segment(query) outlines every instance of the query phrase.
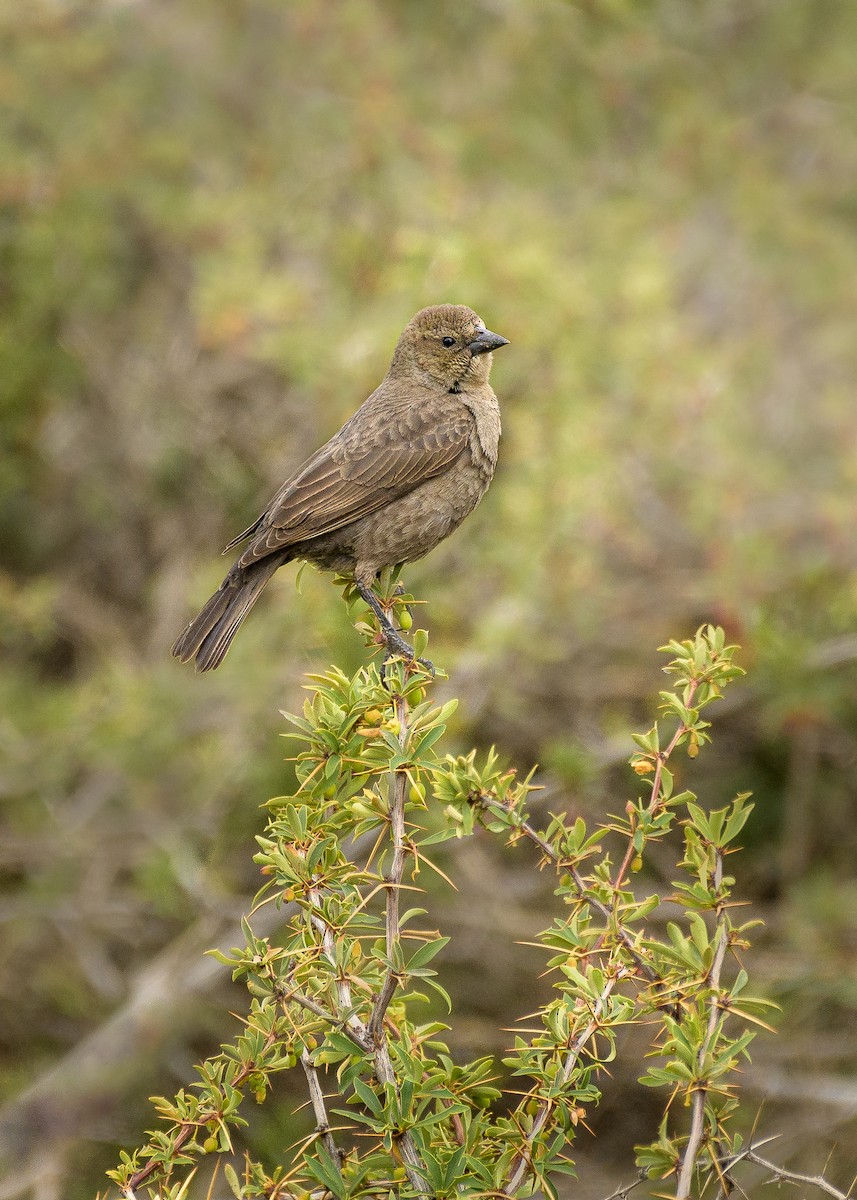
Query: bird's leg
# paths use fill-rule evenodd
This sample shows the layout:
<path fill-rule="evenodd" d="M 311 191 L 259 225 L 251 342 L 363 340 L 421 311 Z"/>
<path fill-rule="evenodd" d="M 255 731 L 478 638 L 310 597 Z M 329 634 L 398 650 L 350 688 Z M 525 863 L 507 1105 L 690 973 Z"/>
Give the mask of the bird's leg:
<path fill-rule="evenodd" d="M 360 595 L 376 616 L 387 651 L 386 658 L 391 653 L 398 654 L 410 662 L 417 662 L 434 674 L 433 665 L 428 660 L 416 659 L 413 649 L 400 633 L 395 629 L 383 607 L 370 586 L 355 578 L 355 584 Z"/>

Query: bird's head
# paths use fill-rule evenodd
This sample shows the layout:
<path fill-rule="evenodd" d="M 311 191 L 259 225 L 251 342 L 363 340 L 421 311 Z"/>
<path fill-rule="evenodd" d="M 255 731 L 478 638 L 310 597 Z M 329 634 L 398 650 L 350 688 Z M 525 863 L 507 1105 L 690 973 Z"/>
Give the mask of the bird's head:
<path fill-rule="evenodd" d="M 488 330 L 479 315 L 466 306 L 445 304 L 426 308 L 417 313 L 406 326 L 398 342 L 391 365 L 391 372 L 414 376 L 450 392 L 467 391 L 488 383 L 493 351 L 508 343 L 507 339 Z"/>

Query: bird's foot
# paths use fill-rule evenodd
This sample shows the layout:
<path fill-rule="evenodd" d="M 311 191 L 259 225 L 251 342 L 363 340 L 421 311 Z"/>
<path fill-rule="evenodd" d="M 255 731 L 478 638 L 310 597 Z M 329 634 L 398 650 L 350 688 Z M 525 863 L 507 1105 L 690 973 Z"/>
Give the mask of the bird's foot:
<path fill-rule="evenodd" d="M 355 579 L 357 588 L 361 596 L 374 613 L 378 623 L 380 637 L 386 649 L 385 658 L 380 671 L 382 683 L 385 679 L 387 660 L 393 656 L 399 656 L 409 664 L 417 664 L 422 667 L 433 677 L 435 673 L 434 665 L 428 660 L 417 658 L 413 649 L 397 629 L 396 630 L 382 604 L 369 586 Z M 405 594 L 401 584 L 397 588 L 396 594 Z"/>
<path fill-rule="evenodd" d="M 381 635 L 387 652 L 385 657 L 392 655 L 399 655 L 409 661 L 415 661 L 415 654 L 413 649 L 407 641 L 391 625 L 389 628 L 381 630 Z"/>
<path fill-rule="evenodd" d="M 421 666 L 433 679 L 435 675 L 435 669 L 433 663 L 429 660 L 416 657 L 412 648 L 396 631 L 391 629 L 390 631 L 382 630 L 382 636 L 385 646 L 385 654 L 380 670 L 380 678 L 382 683 L 386 683 L 386 670 L 388 661 L 393 657 L 402 657 L 410 667 Z"/>

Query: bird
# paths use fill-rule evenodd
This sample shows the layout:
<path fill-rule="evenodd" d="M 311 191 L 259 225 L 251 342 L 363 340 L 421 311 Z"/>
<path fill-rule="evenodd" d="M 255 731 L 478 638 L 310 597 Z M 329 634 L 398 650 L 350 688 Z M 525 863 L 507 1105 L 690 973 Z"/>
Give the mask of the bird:
<path fill-rule="evenodd" d="M 478 504 L 492 480 L 497 462 L 501 423 L 498 401 L 489 383 L 493 353 L 509 340 L 489 330 L 473 308 L 442 303 L 422 309 L 408 323 L 399 337 L 385 379 L 336 433 L 287 478 L 258 519 L 228 544 L 223 553 L 247 542 L 219 588 L 173 643 L 172 654 L 182 662 L 194 661 L 198 672 L 218 668 L 242 623 L 276 570 L 292 560 L 305 560 L 322 569 L 352 575 L 357 591 L 376 616 L 386 651 L 414 662 L 414 652 L 391 622 L 371 586 L 384 568 L 419 560 L 448 536 Z"/>

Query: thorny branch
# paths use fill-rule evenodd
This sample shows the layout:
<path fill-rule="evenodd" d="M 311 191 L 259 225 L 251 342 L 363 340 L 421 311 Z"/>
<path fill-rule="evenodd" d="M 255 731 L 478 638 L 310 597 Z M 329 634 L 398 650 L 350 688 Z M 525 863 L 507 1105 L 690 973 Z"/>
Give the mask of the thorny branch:
<path fill-rule="evenodd" d="M 350 985 L 346 978 L 338 978 L 337 984 L 340 1006 L 348 1014 L 345 1025 L 361 1047 L 373 1056 L 375 1076 L 380 1083 L 391 1086 L 398 1096 L 399 1088 L 383 1026 L 384 1015 L 399 980 L 389 968 L 367 1026 L 352 1010 L 353 1003 Z M 394 852 L 392 865 L 387 879 L 387 919 L 386 942 L 388 958 L 392 956 L 399 937 L 399 910 L 398 893 L 404 866 L 404 810 L 407 776 L 403 770 L 391 773 L 390 786 L 390 810 Z M 398 1145 L 411 1187 L 419 1194 L 426 1194 L 422 1173 L 423 1166 L 412 1135 L 407 1129 L 398 1137 Z M 308 894 L 313 906 L 312 923 L 321 935 L 323 951 L 331 962 L 335 964 L 335 939 L 333 930 L 321 914 L 320 897 L 317 889 L 310 889 Z M 398 739 L 403 749 L 407 744 L 409 731 L 407 701 L 399 695 L 395 703 L 399 727 Z"/>
<path fill-rule="evenodd" d="M 689 730 L 684 723 L 680 724 L 666 748 L 657 754 L 654 775 L 653 775 L 648 812 L 653 812 L 657 807 L 660 795 L 663 770 L 682 737 Z M 627 871 L 634 857 L 635 851 L 632 838 L 627 848 L 613 885 L 617 895 Z M 685 699 L 685 706 L 690 709 L 699 686 L 699 680 L 691 680 L 687 687 L 687 695 Z"/>
<path fill-rule="evenodd" d="M 305 1049 L 301 1055 L 301 1062 L 306 1078 L 312 1107 L 315 1118 L 317 1131 L 321 1138 L 327 1152 L 335 1166 L 337 1173 L 341 1182 L 340 1161 L 338 1150 L 330 1126 L 327 1114 L 324 1097 L 317 1071 L 309 1051 Z"/>
<path fill-rule="evenodd" d="M 691 1127 L 679 1174 L 675 1200 L 688 1200 L 697 1158 L 703 1140 L 705 1107 L 707 1086 L 700 1078 L 693 1095 Z M 708 980 L 711 991 L 710 1005 L 705 1039 L 699 1048 L 697 1056 L 697 1065 L 701 1071 L 715 1036 L 720 1011 L 719 1002 L 720 976 L 728 944 L 728 928 L 722 906 L 718 905 L 719 932 Z M 718 850 L 714 875 L 715 890 L 719 891 L 722 880 L 722 854 Z"/>
<path fill-rule="evenodd" d="M 566 870 L 572 876 L 581 899 L 592 905 L 608 923 L 612 923 L 614 915 L 606 905 L 588 891 L 584 881 L 575 867 L 565 862 L 555 848 L 527 821 L 522 819 L 516 822 L 516 828 L 540 849 L 544 856 L 559 869 Z M 643 975 L 651 982 L 655 983 L 659 982 L 659 977 L 650 964 L 644 959 L 635 946 L 633 940 L 625 930 L 617 926 L 614 931 L 616 936 Z M 478 799 L 483 808 L 498 807 L 508 814 L 512 811 L 510 806 L 505 804 L 493 797 L 485 795 Z"/>
<path fill-rule="evenodd" d="M 592 1015 L 586 1026 L 569 1048 L 558 1077 L 560 1083 L 564 1085 L 568 1082 L 586 1045 L 601 1026 L 604 1009 L 617 982 L 629 973 L 621 968 L 617 973 L 607 980 L 592 1011 Z M 513 1196 L 531 1169 L 532 1159 L 531 1150 L 547 1124 L 551 1113 L 551 1102 L 546 1100 L 541 1105 L 534 1119 L 532 1127 L 526 1136 L 524 1146 L 513 1161 L 504 1190 L 504 1195 Z"/>
<path fill-rule="evenodd" d="M 399 982 L 399 978 L 392 965 L 393 956 L 397 951 L 399 943 L 399 894 L 405 862 L 405 803 L 407 787 L 407 775 L 402 769 L 390 772 L 389 787 L 389 801 L 393 855 L 390 868 L 385 877 L 386 893 L 386 952 L 389 963 L 381 989 L 375 1001 L 369 1023 L 370 1036 L 376 1041 L 383 1036 L 383 1024 L 385 1015 Z M 404 697 L 398 696 L 395 701 L 395 710 L 399 725 L 399 740 L 403 747 L 407 740 L 407 705 Z"/>
<path fill-rule="evenodd" d="M 291 990 L 281 998 L 284 1005 L 290 1002 L 294 1002 L 308 1011 L 328 1022 L 331 1026 L 339 1028 L 348 1036 L 361 1051 L 366 1052 L 369 1048 L 366 1042 L 361 1039 L 357 1031 L 349 1025 L 347 1020 L 330 1013 L 326 1008 L 297 990 Z"/>
<path fill-rule="evenodd" d="M 768 1182 L 777 1183 L 782 1182 L 813 1187 L 838 1200 L 853 1200 L 851 1188 L 848 1192 L 843 1192 L 832 1185 L 821 1175 L 812 1176 L 807 1174 L 791 1171 L 760 1156 L 752 1147 L 748 1146 L 737 1154 L 728 1155 L 721 1159 L 718 1164 L 728 1174 L 741 1162 L 751 1163 L 761 1167 L 770 1172 L 772 1177 Z M 636 1179 L 627 1184 L 621 1185 L 604 1200 L 625 1200 L 633 1190 L 646 1181 L 647 1173 L 642 1170 Z M 763 1139 L 763 1143 L 774 1139 Z"/>
<path fill-rule="evenodd" d="M 124 1193 L 129 1200 L 133 1200 L 137 1188 L 156 1171 L 161 1169 L 163 1164 L 153 1157 L 145 1166 L 141 1168 L 132 1176 Z M 176 1136 L 173 1143 L 176 1150 L 180 1150 L 193 1136 L 205 1121 L 205 1117 L 201 1116 L 196 1120 L 183 1123 Z M 231 1082 L 232 1087 L 239 1089 L 253 1072 L 255 1068 L 254 1064 L 246 1063 L 236 1074 Z M 277 1040 L 277 1032 L 273 1029 L 268 1035 L 262 1052 L 269 1049 Z"/>
<path fill-rule="evenodd" d="M 621 1185 L 614 1190 L 605 1200 L 626 1200 L 630 1193 L 647 1180 L 647 1171 L 641 1170 L 638 1174 L 637 1178 L 630 1183 Z"/>
<path fill-rule="evenodd" d="M 772 1182 L 786 1182 L 794 1184 L 802 1184 L 813 1187 L 833 1197 L 837 1200 L 851 1200 L 852 1189 L 847 1193 L 836 1188 L 820 1175 L 813 1176 L 788 1170 L 758 1155 L 755 1151 L 749 1150 L 744 1156 L 745 1160 L 762 1167 L 772 1173 Z"/>
<path fill-rule="evenodd" d="M 347 1017 L 347 1026 L 363 1049 L 373 1056 L 374 1074 L 380 1084 L 389 1084 L 398 1094 L 398 1082 L 382 1027 L 376 1038 L 354 1012 Z M 425 1189 L 420 1172 L 421 1163 L 412 1134 L 405 1130 L 398 1142 L 404 1167 L 408 1173 L 408 1181 L 415 1191 L 423 1194 Z M 334 933 L 320 912 L 320 898 L 317 888 L 311 888 L 307 893 L 313 905 L 312 922 L 322 937 L 322 948 L 332 963 L 336 961 L 335 939 Z M 341 1007 L 347 1014 L 352 1007 L 352 991 L 347 979 L 341 978 L 336 980 Z M 406 737 L 406 726 L 401 725 L 400 739 Z M 397 892 L 397 888 L 391 888 L 392 892 Z"/>
<path fill-rule="evenodd" d="M 353 1010 L 353 1000 L 349 980 L 337 973 L 336 986 L 340 1007 L 345 1016 L 341 1018 L 347 1030 L 364 1050 L 368 1048 L 369 1044 L 366 1027 Z M 313 887 L 308 889 L 307 895 L 312 905 L 311 922 L 321 937 L 323 952 L 333 966 L 336 966 L 335 940 L 334 931 L 322 915 L 321 898 L 318 888 Z"/>
<path fill-rule="evenodd" d="M 404 811 L 407 781 L 407 775 L 402 769 L 390 774 L 390 813 L 393 843 L 393 859 L 387 879 L 386 942 L 387 955 L 391 960 L 398 947 L 399 937 L 399 888 L 404 866 Z M 383 1023 L 385 1014 L 399 980 L 389 966 L 384 982 L 371 1014 L 368 1035 L 374 1044 L 375 1068 L 379 1081 L 392 1085 L 398 1095 L 399 1087 L 390 1056 L 389 1047 Z M 423 1166 L 412 1135 L 408 1130 L 399 1137 L 399 1147 L 411 1187 L 419 1194 L 426 1194 L 422 1173 Z M 398 738 L 403 751 L 408 742 L 409 732 L 407 701 L 399 695 L 394 704 L 399 725 Z"/>

